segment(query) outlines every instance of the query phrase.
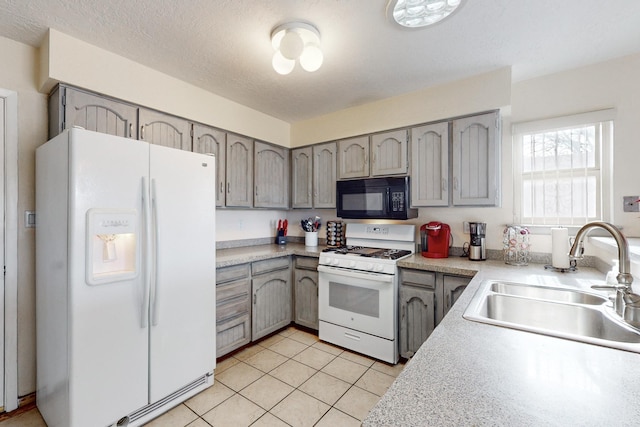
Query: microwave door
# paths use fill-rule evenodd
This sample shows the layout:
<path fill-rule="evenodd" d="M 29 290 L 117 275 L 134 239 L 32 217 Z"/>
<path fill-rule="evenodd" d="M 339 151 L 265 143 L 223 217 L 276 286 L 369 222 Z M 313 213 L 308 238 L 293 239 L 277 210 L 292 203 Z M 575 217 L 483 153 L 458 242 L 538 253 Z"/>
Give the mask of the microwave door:
<path fill-rule="evenodd" d="M 385 216 L 387 211 L 387 200 L 386 188 L 366 188 L 353 191 L 344 191 L 339 194 L 339 200 L 338 209 L 342 218 L 349 218 L 353 219 L 364 218 L 380 218 Z"/>

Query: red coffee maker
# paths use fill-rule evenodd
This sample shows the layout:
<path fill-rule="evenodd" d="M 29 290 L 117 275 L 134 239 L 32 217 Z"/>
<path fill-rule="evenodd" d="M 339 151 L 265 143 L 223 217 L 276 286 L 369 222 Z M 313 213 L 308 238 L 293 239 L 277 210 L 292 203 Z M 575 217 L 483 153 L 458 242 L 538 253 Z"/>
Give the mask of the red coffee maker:
<path fill-rule="evenodd" d="M 428 258 L 448 258 L 450 239 L 450 228 L 448 224 L 433 221 L 421 226 L 420 230 L 421 234 L 422 256 Z"/>

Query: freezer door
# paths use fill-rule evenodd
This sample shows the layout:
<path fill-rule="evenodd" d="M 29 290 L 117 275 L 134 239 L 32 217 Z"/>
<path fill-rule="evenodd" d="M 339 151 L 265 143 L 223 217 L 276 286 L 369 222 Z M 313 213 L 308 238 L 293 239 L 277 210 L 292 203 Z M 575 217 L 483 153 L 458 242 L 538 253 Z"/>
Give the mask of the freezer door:
<path fill-rule="evenodd" d="M 167 396 L 195 379 L 213 371 L 215 362 L 215 159 L 211 156 L 151 145 L 150 149 L 151 223 L 151 240 L 156 242 L 152 251 L 150 305 L 150 397 L 152 402 Z"/>
<path fill-rule="evenodd" d="M 58 325 L 54 328 L 69 327 L 69 387 L 71 411 L 70 426 L 109 425 L 122 416 L 148 403 L 148 327 L 142 318 L 146 310 L 144 303 L 144 275 L 142 271 L 122 276 L 120 280 L 88 283 L 85 268 L 87 264 L 87 224 L 88 212 L 98 209 L 108 212 L 128 212 L 131 222 L 138 222 L 132 229 L 140 229 L 143 216 L 143 178 L 148 172 L 148 144 L 128 139 L 73 128 L 69 134 L 69 231 L 68 258 L 69 268 L 67 325 Z M 124 252 L 105 251 L 103 259 L 106 267 L 118 263 Z M 97 244 L 98 251 L 102 254 L 102 245 Z M 60 302 L 49 301 L 53 306 Z"/>

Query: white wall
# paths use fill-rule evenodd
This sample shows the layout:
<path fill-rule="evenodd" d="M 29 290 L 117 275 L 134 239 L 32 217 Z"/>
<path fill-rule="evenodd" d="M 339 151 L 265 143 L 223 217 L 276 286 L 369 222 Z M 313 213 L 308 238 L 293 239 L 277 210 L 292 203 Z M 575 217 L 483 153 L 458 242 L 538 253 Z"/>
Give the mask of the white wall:
<path fill-rule="evenodd" d="M 0 87 L 17 92 L 18 96 L 18 213 L 18 377 L 18 395 L 22 396 L 35 391 L 35 358 L 36 354 L 35 341 L 35 229 L 24 227 L 24 211 L 35 209 L 35 148 L 47 140 L 47 115 L 46 96 L 38 92 L 36 73 L 38 53 L 34 48 L 0 37 L 0 50 L 3 56 L 3 64 L 0 68 Z"/>

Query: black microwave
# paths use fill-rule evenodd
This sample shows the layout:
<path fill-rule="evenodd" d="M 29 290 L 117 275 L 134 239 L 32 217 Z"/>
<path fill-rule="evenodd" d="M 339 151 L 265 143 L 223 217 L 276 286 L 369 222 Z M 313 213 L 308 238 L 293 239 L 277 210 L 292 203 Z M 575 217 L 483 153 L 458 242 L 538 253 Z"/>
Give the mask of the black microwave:
<path fill-rule="evenodd" d="M 337 181 L 336 193 L 337 201 L 337 216 L 346 219 L 394 219 L 401 220 L 418 217 L 418 209 L 410 208 L 410 177 L 400 177 L 371 178 L 341 181 Z"/>

